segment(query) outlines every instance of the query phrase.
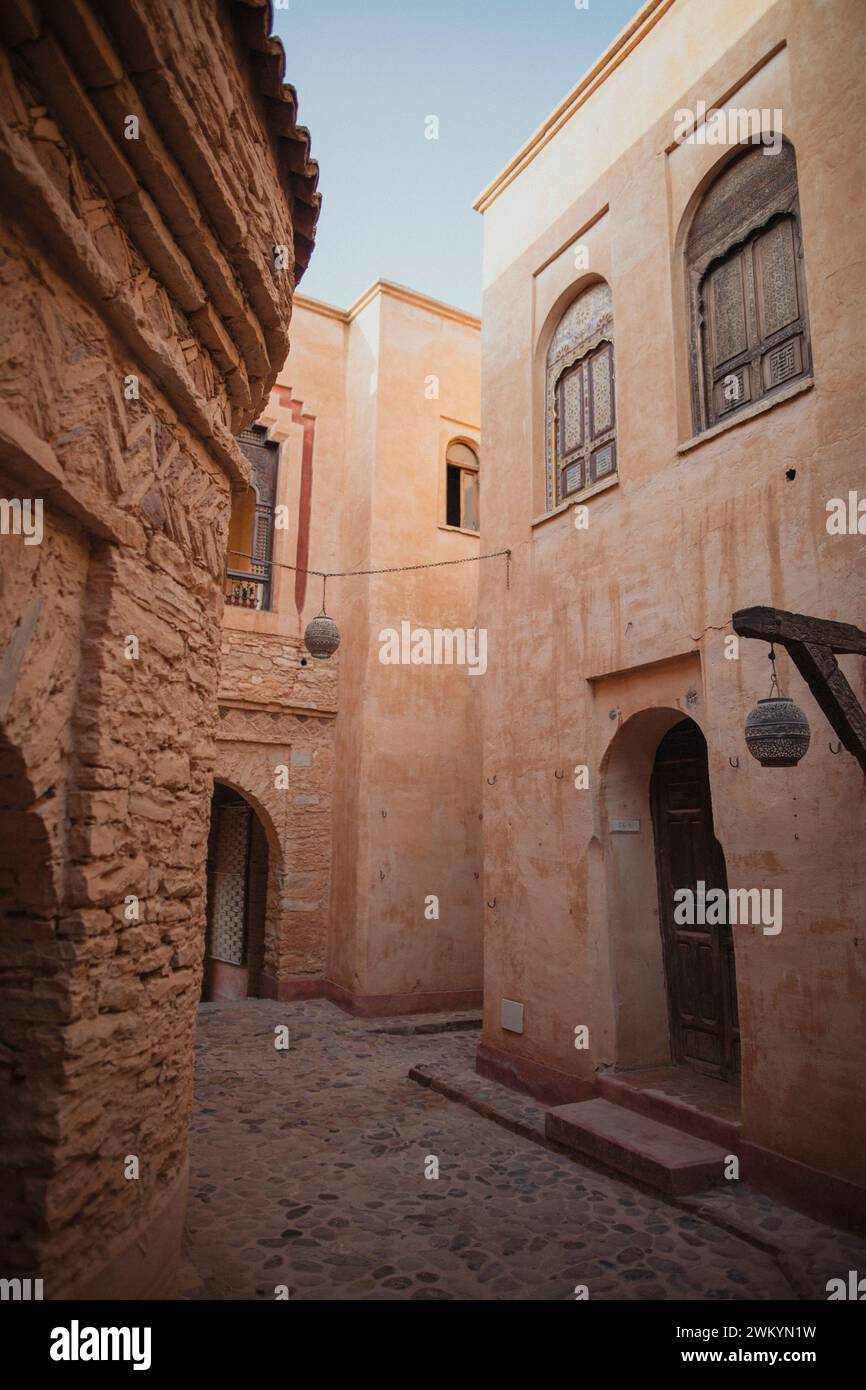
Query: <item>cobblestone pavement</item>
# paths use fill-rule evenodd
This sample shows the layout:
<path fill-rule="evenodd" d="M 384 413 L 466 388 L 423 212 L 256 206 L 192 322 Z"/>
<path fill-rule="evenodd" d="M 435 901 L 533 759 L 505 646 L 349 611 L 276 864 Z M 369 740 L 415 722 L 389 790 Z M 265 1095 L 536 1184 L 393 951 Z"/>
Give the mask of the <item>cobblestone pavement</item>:
<path fill-rule="evenodd" d="M 355 1020 L 324 1000 L 287 1004 L 252 1000 L 202 1007 L 198 1037 L 186 1252 L 186 1299 L 274 1298 L 276 1286 L 287 1285 L 292 1299 L 574 1299 L 576 1285 L 586 1285 L 590 1299 L 761 1299 L 826 1298 L 825 1279 L 866 1267 L 863 1244 L 760 1199 L 751 1214 L 776 1239 L 789 1230 L 797 1249 L 797 1268 L 708 1219 L 514 1133 L 407 1077 L 414 1065 L 470 1073 L 478 1035 L 474 1030 L 410 1033 L 413 1027 L 462 1022 L 454 1016 L 408 1020 Z M 283 1023 L 289 1027 L 289 1050 L 276 1050 L 274 1029 Z M 431 1156 L 438 1160 L 439 1179 L 424 1177 Z"/>

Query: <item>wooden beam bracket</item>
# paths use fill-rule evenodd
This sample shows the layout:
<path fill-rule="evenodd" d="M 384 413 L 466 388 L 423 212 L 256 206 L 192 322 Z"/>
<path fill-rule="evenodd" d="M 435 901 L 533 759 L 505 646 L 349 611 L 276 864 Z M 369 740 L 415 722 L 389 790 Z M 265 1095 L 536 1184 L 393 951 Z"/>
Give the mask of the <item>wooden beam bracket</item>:
<path fill-rule="evenodd" d="M 837 662 L 836 656 L 842 654 L 866 655 L 866 632 L 852 625 L 767 607 L 754 607 L 736 611 L 732 617 L 733 629 L 738 635 L 775 644 L 785 648 L 844 747 L 855 757 L 866 776 L 866 713 Z"/>

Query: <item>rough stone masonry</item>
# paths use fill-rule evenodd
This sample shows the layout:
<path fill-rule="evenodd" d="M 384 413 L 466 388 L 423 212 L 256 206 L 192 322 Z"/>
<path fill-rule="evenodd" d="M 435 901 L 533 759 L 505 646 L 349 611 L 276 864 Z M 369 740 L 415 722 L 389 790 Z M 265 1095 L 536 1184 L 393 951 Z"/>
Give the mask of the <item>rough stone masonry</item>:
<path fill-rule="evenodd" d="M 44 502 L 42 544 L 30 544 L 9 525 L 0 537 L 0 905 L 7 917 L 0 937 L 0 1267 L 5 1275 L 43 1275 L 46 1296 L 153 1297 L 173 1291 L 185 1198 L 193 1039 L 202 957 L 206 839 L 212 785 L 224 559 L 232 490 L 246 487 L 247 463 L 232 437 L 255 417 L 286 355 L 293 291 L 311 253 L 319 204 L 307 132 L 296 124 L 296 93 L 283 83 L 284 55 L 261 0 L 199 0 L 189 8 L 160 0 L 128 0 L 122 6 L 6 0 L 0 14 L 0 266 L 0 497 Z"/>

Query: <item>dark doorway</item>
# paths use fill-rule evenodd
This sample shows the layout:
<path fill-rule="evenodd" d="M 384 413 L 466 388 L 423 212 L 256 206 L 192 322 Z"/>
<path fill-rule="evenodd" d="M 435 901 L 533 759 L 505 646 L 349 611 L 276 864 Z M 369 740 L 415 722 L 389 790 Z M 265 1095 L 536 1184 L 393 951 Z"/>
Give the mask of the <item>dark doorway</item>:
<path fill-rule="evenodd" d="M 724 855 L 714 833 L 706 742 L 700 728 L 688 718 L 675 725 L 662 739 L 656 754 L 651 786 L 660 918 L 669 1009 L 673 1060 L 726 1080 L 736 1080 L 740 1070 L 740 1048 L 733 939 L 729 923 L 678 925 L 674 919 L 675 891 L 689 888 L 695 895 L 701 881 L 707 893 L 713 888 L 728 890 Z"/>
<path fill-rule="evenodd" d="M 264 934 L 268 872 L 268 848 L 264 829 L 250 804 L 236 792 L 220 783 L 214 786 L 207 862 L 207 929 L 202 994 L 202 1001 L 222 1001 L 258 995 L 263 964 Z"/>

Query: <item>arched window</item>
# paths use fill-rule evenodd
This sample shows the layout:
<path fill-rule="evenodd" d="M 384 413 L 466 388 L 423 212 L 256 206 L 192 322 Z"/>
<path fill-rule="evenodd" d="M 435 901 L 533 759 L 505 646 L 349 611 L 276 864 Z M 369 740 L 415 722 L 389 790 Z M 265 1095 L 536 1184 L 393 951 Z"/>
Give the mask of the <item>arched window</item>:
<path fill-rule="evenodd" d="M 762 146 L 749 146 L 726 169 L 706 193 L 689 231 L 686 248 L 690 319 L 690 347 L 694 424 L 698 433 L 798 379 L 812 374 L 795 153 L 786 141 L 777 154 L 768 155 Z"/>
<path fill-rule="evenodd" d="M 555 330 L 546 358 L 547 505 L 550 509 L 593 484 L 617 473 L 612 299 L 609 285 L 600 282 L 586 290 L 568 307 Z"/>
<path fill-rule="evenodd" d="M 470 445 L 460 440 L 454 440 L 448 446 L 446 453 L 446 525 L 477 532 L 480 528 L 479 465 L 478 455 Z"/>
<path fill-rule="evenodd" d="M 273 590 L 272 561 L 279 446 L 268 439 L 266 428 L 255 424 L 239 433 L 237 440 L 251 464 L 251 487 L 243 494 L 233 499 L 229 537 L 229 548 L 224 601 L 228 605 L 267 610 L 271 608 Z"/>

